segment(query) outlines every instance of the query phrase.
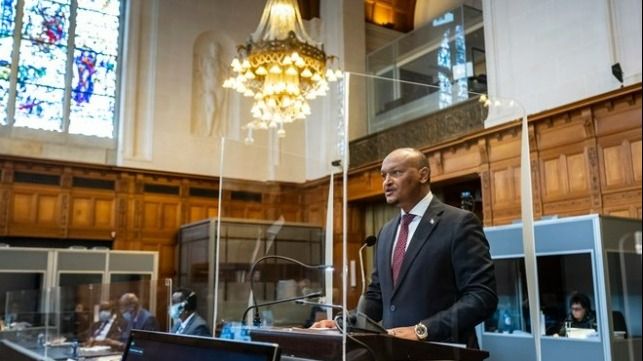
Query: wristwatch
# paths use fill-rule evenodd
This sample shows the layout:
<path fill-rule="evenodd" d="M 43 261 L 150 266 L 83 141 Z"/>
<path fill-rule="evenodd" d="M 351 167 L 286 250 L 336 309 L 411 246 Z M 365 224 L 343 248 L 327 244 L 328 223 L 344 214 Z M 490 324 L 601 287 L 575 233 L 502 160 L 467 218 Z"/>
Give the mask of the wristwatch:
<path fill-rule="evenodd" d="M 422 323 L 421 322 L 417 324 L 416 324 L 414 329 L 415 333 L 419 340 L 423 340 L 427 339 L 428 335 L 428 330 L 426 326 Z"/>

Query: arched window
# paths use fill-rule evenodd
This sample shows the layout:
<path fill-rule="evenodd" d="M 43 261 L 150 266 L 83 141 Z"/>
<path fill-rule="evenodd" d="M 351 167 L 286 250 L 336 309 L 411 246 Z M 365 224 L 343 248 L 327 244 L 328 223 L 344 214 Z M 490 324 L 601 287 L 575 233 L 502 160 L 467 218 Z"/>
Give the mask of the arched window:
<path fill-rule="evenodd" d="M 118 69 L 122 13 L 121 0 L 0 0 L 0 127 L 33 129 L 53 133 L 89 136 L 113 140 L 116 135 L 116 129 Z"/>

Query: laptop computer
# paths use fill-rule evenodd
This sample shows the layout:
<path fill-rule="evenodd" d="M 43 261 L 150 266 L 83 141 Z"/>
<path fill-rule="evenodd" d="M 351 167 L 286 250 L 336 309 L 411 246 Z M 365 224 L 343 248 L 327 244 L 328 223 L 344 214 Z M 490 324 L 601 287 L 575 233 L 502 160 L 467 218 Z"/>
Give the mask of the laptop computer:
<path fill-rule="evenodd" d="M 280 361 L 281 351 L 279 345 L 273 343 L 246 341 L 183 335 L 137 330 L 132 330 L 129 337 L 123 356 L 122 361 L 175 361 L 180 360 L 203 361 L 225 360 L 248 361 Z"/>

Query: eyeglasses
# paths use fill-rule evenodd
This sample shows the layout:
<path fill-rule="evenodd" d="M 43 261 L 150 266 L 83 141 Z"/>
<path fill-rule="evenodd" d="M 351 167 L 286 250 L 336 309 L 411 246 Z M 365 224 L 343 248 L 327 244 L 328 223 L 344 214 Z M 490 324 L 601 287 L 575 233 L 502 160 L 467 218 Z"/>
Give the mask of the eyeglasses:
<path fill-rule="evenodd" d="M 581 311 L 585 309 L 582 307 L 571 307 L 571 310 L 574 311 Z"/>

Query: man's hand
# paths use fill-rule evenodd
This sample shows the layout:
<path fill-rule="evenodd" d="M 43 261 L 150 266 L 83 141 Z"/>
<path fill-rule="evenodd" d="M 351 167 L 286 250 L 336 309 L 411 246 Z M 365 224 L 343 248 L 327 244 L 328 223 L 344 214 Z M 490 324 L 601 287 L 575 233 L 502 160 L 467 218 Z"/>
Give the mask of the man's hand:
<path fill-rule="evenodd" d="M 408 326 L 406 327 L 400 327 L 389 329 L 388 330 L 388 334 L 393 336 L 396 337 L 405 339 L 414 340 L 416 341 L 419 340 L 415 332 L 415 326 Z"/>
<path fill-rule="evenodd" d="M 332 329 L 336 328 L 335 322 L 332 320 L 327 319 L 325 320 L 317 321 L 310 326 L 310 328 L 325 328 Z"/>

